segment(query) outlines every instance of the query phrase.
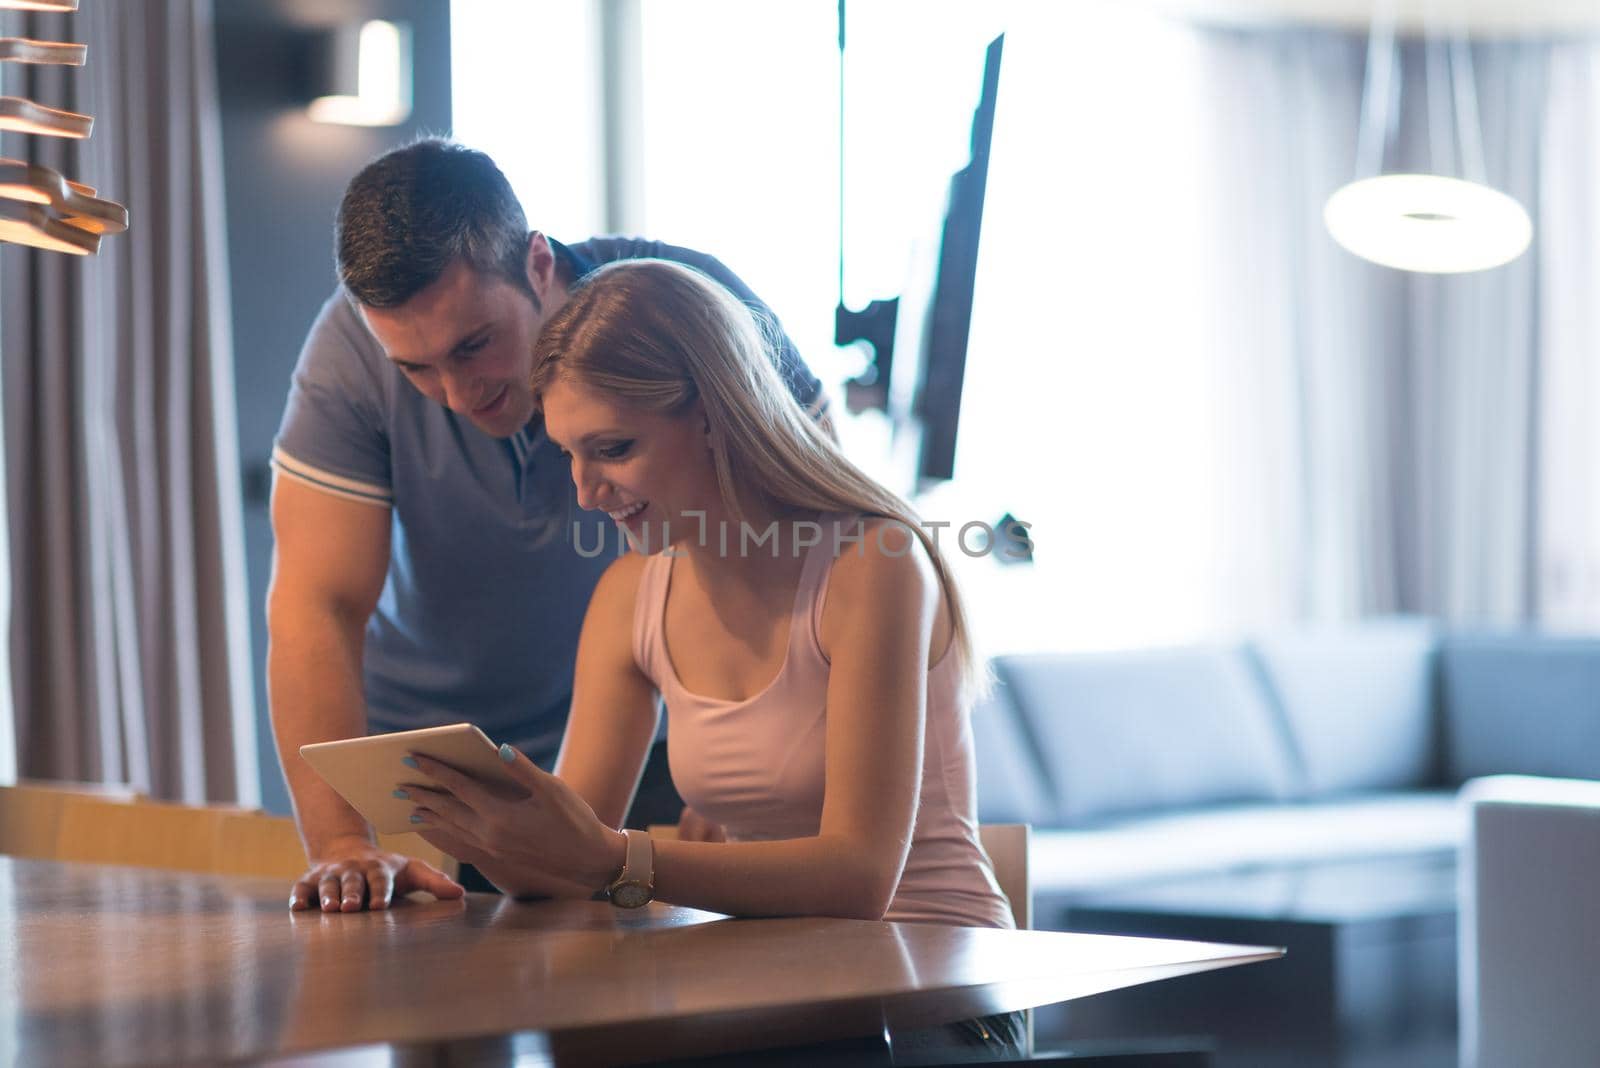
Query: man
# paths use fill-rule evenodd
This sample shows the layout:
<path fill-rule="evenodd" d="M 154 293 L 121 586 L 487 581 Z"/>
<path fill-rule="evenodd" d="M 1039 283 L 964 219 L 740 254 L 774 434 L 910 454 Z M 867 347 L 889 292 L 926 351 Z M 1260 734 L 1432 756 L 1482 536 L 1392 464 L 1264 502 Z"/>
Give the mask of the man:
<path fill-rule="evenodd" d="M 593 585 L 620 549 L 620 535 L 603 516 L 578 509 L 566 462 L 544 434 L 528 384 L 534 339 L 576 281 L 603 261 L 644 257 L 678 259 L 716 278 L 770 321 L 781 370 L 800 402 L 820 415 L 822 390 L 758 299 L 720 263 L 699 253 L 645 241 L 597 239 L 567 247 L 530 230 L 505 177 L 485 154 L 431 138 L 389 153 L 366 167 L 348 186 L 335 225 L 340 288 L 322 308 L 300 356 L 273 456 L 274 566 L 268 600 L 268 681 L 275 736 L 311 867 L 292 890 L 290 907 L 345 911 L 387 907 L 393 896 L 420 889 L 453 898 L 462 889 L 433 867 L 378 849 L 368 824 L 297 755 L 306 743 L 468 720 L 550 768 L 565 725 L 579 630 Z M 659 741 L 651 754 L 629 825 L 671 821 L 679 808 Z"/>

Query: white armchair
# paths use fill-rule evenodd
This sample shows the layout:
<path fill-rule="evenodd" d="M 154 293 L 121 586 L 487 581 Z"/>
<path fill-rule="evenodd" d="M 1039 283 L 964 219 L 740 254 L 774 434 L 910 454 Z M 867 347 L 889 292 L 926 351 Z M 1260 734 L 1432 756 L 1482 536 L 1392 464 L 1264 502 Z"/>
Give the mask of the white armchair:
<path fill-rule="evenodd" d="M 1461 799 L 1470 809 L 1470 832 L 1460 868 L 1459 988 L 1462 1064 L 1465 1068 L 1538 1065 L 1542 1068 L 1593 1068 L 1600 1063 L 1600 861 L 1600 781 L 1495 776 L 1473 780 L 1462 788 Z"/>

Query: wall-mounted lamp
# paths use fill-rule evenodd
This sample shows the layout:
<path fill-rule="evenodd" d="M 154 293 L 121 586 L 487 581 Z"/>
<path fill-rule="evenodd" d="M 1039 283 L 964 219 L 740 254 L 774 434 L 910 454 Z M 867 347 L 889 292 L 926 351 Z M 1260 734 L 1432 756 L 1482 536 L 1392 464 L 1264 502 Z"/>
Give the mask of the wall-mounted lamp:
<path fill-rule="evenodd" d="M 307 88 L 311 101 L 306 111 L 313 121 L 346 125 L 383 126 L 400 124 L 410 116 L 412 104 L 412 73 L 411 32 L 408 24 L 374 20 L 362 24 L 333 28 L 317 33 L 308 41 Z"/>
<path fill-rule="evenodd" d="M 72 13 L 78 10 L 79 0 L 6 0 L 0 7 L 16 10 L 58 13 Z"/>

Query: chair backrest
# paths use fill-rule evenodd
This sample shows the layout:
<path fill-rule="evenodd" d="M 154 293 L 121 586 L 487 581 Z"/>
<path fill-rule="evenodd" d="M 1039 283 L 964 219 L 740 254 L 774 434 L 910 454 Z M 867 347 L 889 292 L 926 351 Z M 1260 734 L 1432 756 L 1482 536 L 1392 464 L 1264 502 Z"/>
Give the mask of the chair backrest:
<path fill-rule="evenodd" d="M 84 789 L 64 785 L 0 787 L 0 853 L 43 859 L 159 868 L 204 873 L 292 879 L 305 872 L 306 858 L 293 819 L 229 805 L 192 806 L 150 801 L 127 791 Z M 385 849 L 422 860 L 454 877 L 458 869 L 456 862 L 414 834 L 380 835 L 379 844 Z"/>
<path fill-rule="evenodd" d="M 76 862 L 139 866 L 194 872 L 211 871 L 219 828 L 223 813 L 215 809 L 147 801 L 122 802 L 93 797 L 70 796 L 61 811 L 53 859 Z"/>
<path fill-rule="evenodd" d="M 19 786 L 0 786 L 0 855 L 39 859 L 48 856 L 53 847 L 62 799 L 58 796 L 43 795 Z"/>
<path fill-rule="evenodd" d="M 0 785 L 0 854 L 35 859 L 54 859 L 62 814 L 70 798 L 79 797 L 132 800 L 138 796 L 132 787 L 120 785 L 33 781 L 23 781 L 12 785 Z"/>
<path fill-rule="evenodd" d="M 990 859 L 998 884 L 1010 902 L 1016 927 L 1020 930 L 1031 928 L 1032 893 L 1029 863 L 1029 848 L 1030 828 L 1029 824 L 982 824 L 979 829 L 980 842 Z"/>

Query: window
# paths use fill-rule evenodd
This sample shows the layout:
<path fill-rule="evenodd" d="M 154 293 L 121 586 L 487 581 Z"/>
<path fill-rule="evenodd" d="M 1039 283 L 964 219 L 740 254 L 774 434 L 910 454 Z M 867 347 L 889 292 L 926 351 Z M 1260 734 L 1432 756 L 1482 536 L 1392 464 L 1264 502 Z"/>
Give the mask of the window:
<path fill-rule="evenodd" d="M 1033 524 L 1035 564 L 1008 568 L 958 552 L 953 529 L 942 539 L 962 574 L 988 651 L 1101 647 L 1181 640 L 1233 623 L 1241 611 L 1234 565 L 1224 558 L 1231 447 L 1220 398 L 1229 383 L 1205 345 L 1201 126 L 1188 79 L 1197 76 L 1192 35 L 1180 24 L 1115 4 L 1026 4 L 985 14 L 963 0 L 878 0 L 849 6 L 845 298 L 852 308 L 902 291 L 941 215 L 951 173 L 965 162 L 985 44 L 1007 30 L 955 480 L 920 503 L 931 519 L 996 521 L 1006 510 Z M 840 294 L 837 5 L 831 0 L 762 5 L 732 0 L 651 0 L 640 5 L 642 233 L 718 255 L 773 306 L 817 373 L 833 390 L 862 367 L 862 354 L 832 346 L 834 308 Z M 598 35 L 591 5 L 492 5 L 473 0 L 455 7 L 457 133 L 502 159 L 538 224 L 574 236 L 602 228 L 599 106 L 576 90 L 559 92 L 566 116 L 526 101 L 548 99 L 549 85 L 598 88 Z M 841 417 L 845 447 L 870 470 L 881 470 L 890 432 L 881 419 Z M 539 67 L 506 57 L 538 40 Z"/>

